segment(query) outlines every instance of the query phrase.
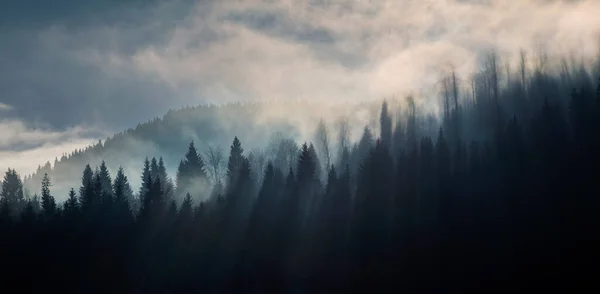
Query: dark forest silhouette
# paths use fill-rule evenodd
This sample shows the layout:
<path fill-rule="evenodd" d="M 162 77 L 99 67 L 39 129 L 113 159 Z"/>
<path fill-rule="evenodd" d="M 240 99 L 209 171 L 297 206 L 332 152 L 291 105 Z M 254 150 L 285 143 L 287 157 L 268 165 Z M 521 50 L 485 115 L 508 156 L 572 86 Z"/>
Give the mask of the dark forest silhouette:
<path fill-rule="evenodd" d="M 104 163 L 95 171 L 88 164 L 83 171 L 79 190 L 72 189 L 64 203 L 56 203 L 52 193 L 52 180 L 46 173 L 36 196 L 24 197 L 23 183 L 16 171 L 9 169 L 2 184 L 0 219 L 0 259 L 4 280 L 23 281 L 22 285 L 83 291 L 164 292 L 190 290 L 247 291 L 252 288 L 264 291 L 327 290 L 374 290 L 390 286 L 410 291 L 433 291 L 474 288 L 518 281 L 547 286 L 587 276 L 584 267 L 596 264 L 599 218 L 598 167 L 600 163 L 600 89 L 588 82 L 566 94 L 550 77 L 538 73 L 529 84 L 517 81 L 500 95 L 494 74 L 485 82 L 486 88 L 473 89 L 472 100 L 459 104 L 454 73 L 445 78 L 443 121 L 433 137 L 419 125 L 414 106 L 409 107 L 405 121 L 393 123 L 386 102 L 381 107 L 379 135 L 366 128 L 363 137 L 354 147 L 341 145 L 340 150 L 323 152 L 326 135 L 293 151 L 293 164 L 269 161 L 258 171 L 237 137 L 232 141 L 222 179 L 211 186 L 211 156 L 200 154 L 192 141 L 180 164 L 174 181 L 167 175 L 162 158 L 146 158 L 141 172 L 142 184 L 137 194 L 120 168 L 113 180 Z M 208 200 L 195 204 L 193 193 L 207 193 Z"/>

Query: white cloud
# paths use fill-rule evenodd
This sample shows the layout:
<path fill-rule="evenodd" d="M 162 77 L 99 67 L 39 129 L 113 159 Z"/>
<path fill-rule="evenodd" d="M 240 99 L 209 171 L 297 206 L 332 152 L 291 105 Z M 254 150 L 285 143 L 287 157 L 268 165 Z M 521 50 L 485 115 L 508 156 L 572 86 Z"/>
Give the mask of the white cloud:
<path fill-rule="evenodd" d="M 38 145 L 48 143 L 57 143 L 74 138 L 80 137 L 91 130 L 80 127 L 76 127 L 68 129 L 64 131 L 56 131 L 27 125 L 23 122 L 19 120 L 2 120 L 0 123 L 0 150 L 4 149 L 8 149 L 15 146 L 27 146 Z"/>
<path fill-rule="evenodd" d="M 0 102 L 0 112 L 3 111 L 9 111 L 13 109 L 14 108 L 10 105 Z"/>
<path fill-rule="evenodd" d="M 329 100 L 368 99 L 430 89 L 435 85 L 441 70 L 450 63 L 455 64 L 460 75 L 467 76 L 475 69 L 478 54 L 492 47 L 496 48 L 502 56 L 515 59 L 515 55 L 522 48 L 533 50 L 544 43 L 549 54 L 575 52 L 579 55 L 589 57 L 597 54 L 597 39 L 600 32 L 599 1 L 544 1 L 540 0 L 514 1 L 495 0 L 481 1 L 432 0 L 426 1 L 397 0 L 367 1 L 322 1 L 298 0 L 276 1 L 223 1 L 212 6 L 208 13 L 205 8 L 174 31 L 170 42 L 163 46 L 152 46 L 139 50 L 131 59 L 140 72 L 154 74 L 175 88 L 185 85 L 197 85 L 196 95 L 219 101 L 247 99 L 306 99 Z M 299 27 L 308 26 L 327 32 L 334 41 L 315 44 L 289 37 L 294 31 L 286 32 L 286 28 L 268 30 L 269 26 L 283 25 L 291 22 Z M 235 13 L 254 13 L 258 12 L 281 16 L 253 26 L 238 22 L 224 21 L 222 17 Z M 221 39 L 201 46 L 192 45 L 204 38 L 206 29 L 214 30 Z M 343 54 L 360 59 L 359 65 L 344 64 Z M 248 17 L 249 21 L 260 19 Z"/>
<path fill-rule="evenodd" d="M 63 153 L 72 151 L 89 145 L 98 139 L 87 135 L 88 130 L 79 127 L 73 128 L 63 131 L 55 131 L 29 126 L 18 120 L 5 120 L 0 122 L 0 171 L 4 171 L 9 167 L 14 168 L 23 175 L 33 173 L 39 164 L 49 161 L 53 162 L 56 157 L 60 157 Z"/>

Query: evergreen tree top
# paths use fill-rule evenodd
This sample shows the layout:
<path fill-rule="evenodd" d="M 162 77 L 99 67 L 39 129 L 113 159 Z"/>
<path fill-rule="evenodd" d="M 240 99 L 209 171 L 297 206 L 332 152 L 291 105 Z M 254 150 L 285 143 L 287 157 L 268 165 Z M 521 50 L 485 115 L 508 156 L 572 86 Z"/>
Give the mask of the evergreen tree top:
<path fill-rule="evenodd" d="M 235 136 L 230 149 L 232 154 L 233 153 L 235 152 L 241 154 L 242 154 L 244 150 L 243 149 L 241 146 L 241 142 L 239 140 L 237 136 Z"/>
<path fill-rule="evenodd" d="M 315 177 L 316 173 L 316 162 L 314 157 L 313 159 L 313 153 L 305 142 L 302 147 L 298 162 L 297 173 L 298 181 L 310 181 Z"/>
<path fill-rule="evenodd" d="M 5 175 L 3 179 L 1 188 L 0 193 L 0 197 L 3 201 L 7 201 L 12 204 L 22 201 L 24 199 L 23 188 L 23 183 L 15 169 L 11 169 L 9 168 Z"/>

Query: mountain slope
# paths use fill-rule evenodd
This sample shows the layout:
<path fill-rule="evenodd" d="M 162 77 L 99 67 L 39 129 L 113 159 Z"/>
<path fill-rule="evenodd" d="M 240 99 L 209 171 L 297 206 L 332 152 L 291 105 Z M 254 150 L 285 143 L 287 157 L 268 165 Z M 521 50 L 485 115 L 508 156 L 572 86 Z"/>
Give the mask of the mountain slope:
<path fill-rule="evenodd" d="M 239 103 L 223 105 L 203 105 L 168 111 L 162 118 L 156 118 L 120 133 L 90 146 L 83 150 L 76 150 L 57 159 L 53 165 L 48 162 L 33 174 L 25 178 L 25 186 L 30 196 L 39 191 L 42 175 L 48 172 L 53 183 L 52 192 L 58 201 L 65 200 L 69 189 L 79 187 L 81 175 L 84 166 L 89 163 L 94 170 L 104 159 L 113 177 L 119 166 L 123 166 L 134 188 L 139 187 L 140 182 L 139 175 L 145 157 L 163 157 L 170 176 L 174 179 L 177 166 L 187 149 L 189 142 L 193 141 L 203 156 L 208 146 L 220 147 L 226 155 L 233 136 L 238 136 L 247 153 L 256 148 L 263 148 L 275 134 L 298 141 L 311 141 L 318 122 L 321 118 L 333 129 L 342 117 L 346 119 L 351 130 L 360 130 L 365 124 L 377 128 L 377 115 L 382 101 L 373 101 L 353 104 L 309 103 L 305 102 L 271 102 L 243 104 Z M 350 134 L 356 138 L 360 133 Z"/>

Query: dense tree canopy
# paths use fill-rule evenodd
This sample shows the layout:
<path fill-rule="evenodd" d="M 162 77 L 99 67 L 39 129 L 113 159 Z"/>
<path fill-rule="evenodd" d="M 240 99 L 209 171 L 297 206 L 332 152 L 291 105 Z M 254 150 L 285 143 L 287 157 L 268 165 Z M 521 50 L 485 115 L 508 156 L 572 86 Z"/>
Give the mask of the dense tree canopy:
<path fill-rule="evenodd" d="M 181 160 L 173 184 L 162 157 L 147 158 L 141 163 L 141 183 L 137 194 L 121 166 L 112 179 L 107 163 L 102 162 L 95 172 L 89 164 L 84 165 L 78 194 L 73 187 L 62 204 L 56 202 L 48 172 L 41 179 L 39 197 L 26 195 L 20 175 L 11 168 L 5 173 L 0 194 L 0 259 L 7 272 L 3 278 L 28 281 L 44 290 L 56 287 L 77 291 L 164 292 L 199 290 L 242 293 L 250 289 L 274 292 L 365 290 L 382 290 L 392 286 L 401 290 L 432 292 L 466 289 L 505 282 L 517 288 L 519 280 L 541 288 L 550 280 L 572 282 L 570 274 L 577 273 L 579 279 L 587 278 L 583 265 L 596 264 L 600 201 L 596 170 L 600 162 L 600 85 L 595 93 L 588 87 L 566 91 L 550 74 L 543 77 L 552 83 L 535 82 L 544 75 L 538 72 L 525 90 L 504 92 L 490 74 L 487 86 L 473 91 L 470 102 L 459 102 L 454 71 L 447 79 L 443 114 L 438 125 L 417 112 L 413 101 L 408 98 L 408 109 L 394 120 L 388 102 L 380 107 L 378 129 L 365 126 L 357 143 L 348 143 L 342 123 L 338 146 L 332 147 L 328 129 L 321 123 L 315 137 L 319 141 L 300 145 L 283 136 L 266 145 L 265 165 L 257 163 L 258 150 L 246 156 L 241 140 L 235 136 L 229 151 L 224 184 L 220 180 L 215 152 L 208 152 L 207 168 L 193 141 Z M 511 89 L 523 87 L 522 80 Z M 213 182 L 206 177 L 209 168 Z"/>

